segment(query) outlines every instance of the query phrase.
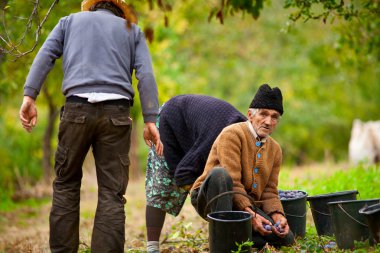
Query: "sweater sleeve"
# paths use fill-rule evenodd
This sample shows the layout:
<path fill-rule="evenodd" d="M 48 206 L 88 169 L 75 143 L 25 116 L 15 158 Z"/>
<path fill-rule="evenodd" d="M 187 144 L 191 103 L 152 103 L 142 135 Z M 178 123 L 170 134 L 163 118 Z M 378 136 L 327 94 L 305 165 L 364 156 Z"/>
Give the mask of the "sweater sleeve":
<path fill-rule="evenodd" d="M 142 110 L 144 122 L 155 122 L 158 111 L 158 92 L 156 83 L 153 71 L 152 62 L 149 50 L 147 46 L 144 34 L 139 29 L 136 36 L 135 55 L 134 66 L 136 78 L 139 80 L 137 88 L 138 88 Z"/>
<path fill-rule="evenodd" d="M 282 205 L 278 195 L 278 180 L 280 169 L 280 168 L 282 161 L 282 152 L 280 147 L 278 147 L 275 152 L 274 159 L 273 167 L 270 174 L 268 182 L 261 196 L 262 206 L 263 211 L 268 214 L 275 212 L 278 212 L 284 215 L 284 213 Z"/>
<path fill-rule="evenodd" d="M 60 19 L 59 23 L 55 27 L 51 32 L 37 54 L 35 58 L 31 67 L 24 86 L 24 96 L 29 96 L 36 99 L 47 76 L 55 64 L 55 60 L 61 57 L 63 51 L 64 39 L 64 26 L 67 17 Z"/>
<path fill-rule="evenodd" d="M 217 155 L 221 166 L 227 170 L 231 177 L 233 181 L 233 191 L 240 192 L 245 194 L 247 193 L 242 182 L 241 152 L 242 143 L 242 139 L 244 135 L 240 135 L 234 131 L 229 130 L 227 131 L 223 131 L 221 135 L 219 135 L 219 139 L 217 143 Z M 246 207 L 252 206 L 250 200 L 242 195 L 238 194 L 235 194 L 233 200 L 234 198 L 234 204 L 239 210 L 243 210 Z"/>

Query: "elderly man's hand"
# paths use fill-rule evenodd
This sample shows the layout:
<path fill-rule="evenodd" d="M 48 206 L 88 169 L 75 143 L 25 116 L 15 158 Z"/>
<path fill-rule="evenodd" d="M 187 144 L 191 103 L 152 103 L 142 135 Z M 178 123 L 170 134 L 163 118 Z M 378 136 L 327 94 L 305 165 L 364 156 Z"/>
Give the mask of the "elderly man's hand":
<path fill-rule="evenodd" d="M 272 229 L 274 233 L 278 236 L 283 238 L 284 237 L 288 234 L 290 229 L 289 228 L 289 224 L 288 226 L 287 220 L 282 214 L 278 213 L 274 213 L 272 216 L 273 221 L 274 219 L 275 224 L 280 224 L 278 225 L 281 229 L 281 232 L 276 229 L 277 228 Z"/>
<path fill-rule="evenodd" d="M 25 131 L 31 132 L 32 130 L 35 126 L 37 122 L 37 110 L 35 104 L 35 100 L 32 98 L 28 96 L 24 96 L 22 105 L 21 106 L 19 113 L 19 117 L 21 121 L 23 128 L 27 130 Z"/>
<path fill-rule="evenodd" d="M 164 155 L 163 154 L 163 147 L 164 149 L 162 142 L 161 143 L 159 132 L 155 124 L 156 123 L 149 122 L 145 123 L 145 124 L 143 136 L 146 144 L 150 147 L 152 146 L 152 142 L 155 145 L 157 154 L 160 156 Z"/>
<path fill-rule="evenodd" d="M 268 235 L 272 233 L 272 231 L 269 231 L 264 228 L 264 225 L 267 225 L 272 226 L 271 222 L 260 215 L 259 214 L 254 212 L 251 208 L 248 207 L 244 210 L 252 214 L 252 226 L 254 230 L 260 233 L 260 234 L 264 236 Z"/>

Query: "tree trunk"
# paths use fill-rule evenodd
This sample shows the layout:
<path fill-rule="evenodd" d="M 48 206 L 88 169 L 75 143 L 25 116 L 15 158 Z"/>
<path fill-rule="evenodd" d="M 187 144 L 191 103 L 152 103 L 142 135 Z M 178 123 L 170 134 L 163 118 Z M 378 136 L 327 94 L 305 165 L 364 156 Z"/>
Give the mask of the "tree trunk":
<path fill-rule="evenodd" d="M 132 121 L 132 127 L 131 140 L 130 159 L 129 177 L 131 181 L 135 181 L 139 179 L 141 176 L 140 164 L 138 154 L 138 149 L 139 145 L 138 138 L 138 132 L 137 130 L 138 126 L 137 121 Z"/>
<path fill-rule="evenodd" d="M 58 112 L 57 108 L 53 108 L 49 107 L 48 119 L 48 123 L 46 128 L 45 130 L 43 142 L 43 164 L 44 178 L 46 182 L 50 182 L 50 181 L 52 174 L 52 163 L 51 163 L 53 155 L 53 151 L 51 145 L 51 141 L 53 136 L 55 123 L 58 116 Z"/>
<path fill-rule="evenodd" d="M 53 136 L 55 125 L 55 123 L 58 117 L 59 113 L 58 107 L 53 103 L 53 99 L 51 95 L 47 92 L 47 90 L 46 85 L 43 89 L 43 92 L 48 102 L 48 121 L 47 126 L 45 130 L 43 141 L 43 159 L 42 163 L 44 175 L 43 174 L 45 182 L 49 183 L 51 179 L 53 167 L 52 165 L 53 149 L 52 151 L 51 141 Z"/>

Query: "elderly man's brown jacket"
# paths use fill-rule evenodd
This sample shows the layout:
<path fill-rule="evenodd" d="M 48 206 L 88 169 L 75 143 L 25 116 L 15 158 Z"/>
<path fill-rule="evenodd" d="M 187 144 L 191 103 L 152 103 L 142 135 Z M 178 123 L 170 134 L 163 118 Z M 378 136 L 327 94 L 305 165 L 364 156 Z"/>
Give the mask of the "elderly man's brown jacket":
<path fill-rule="evenodd" d="M 257 205 L 266 213 L 278 212 L 284 214 L 283 208 L 278 197 L 278 180 L 281 162 L 282 162 L 282 150 L 278 143 L 271 137 L 267 137 L 266 142 L 260 146 L 256 146 L 256 140 L 248 127 L 249 122 L 241 122 L 226 127 L 220 134 L 215 141 L 209 155 L 204 172 L 194 183 L 192 190 L 198 188 L 206 178 L 209 172 L 216 167 L 222 167 L 227 170 L 233 181 L 233 190 L 251 195 L 257 201 Z M 245 210 L 243 209 L 252 205 L 247 197 L 239 194 L 234 194 L 234 206 L 239 210 Z"/>

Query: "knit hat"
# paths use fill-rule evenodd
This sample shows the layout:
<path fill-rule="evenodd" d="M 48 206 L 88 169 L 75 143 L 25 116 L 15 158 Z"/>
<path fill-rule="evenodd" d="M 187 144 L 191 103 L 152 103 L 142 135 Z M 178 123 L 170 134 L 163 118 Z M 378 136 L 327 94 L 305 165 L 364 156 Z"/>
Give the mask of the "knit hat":
<path fill-rule="evenodd" d="M 264 84 L 259 87 L 259 88 L 252 101 L 249 107 L 250 108 L 258 108 L 273 109 L 277 111 L 282 115 L 283 114 L 282 95 L 281 91 L 278 87 L 274 87 L 273 90 L 268 84 Z"/>
<path fill-rule="evenodd" d="M 136 14 L 131 6 L 127 4 L 124 0 L 83 0 L 81 4 L 81 7 L 82 11 L 87 11 L 95 4 L 99 2 L 103 2 L 103 1 L 107 2 L 111 2 L 121 9 L 123 11 L 124 17 L 127 20 L 132 23 L 137 24 L 138 22 L 138 20 Z"/>

